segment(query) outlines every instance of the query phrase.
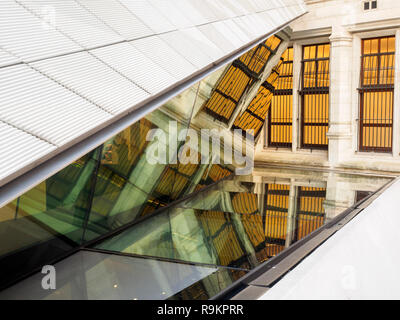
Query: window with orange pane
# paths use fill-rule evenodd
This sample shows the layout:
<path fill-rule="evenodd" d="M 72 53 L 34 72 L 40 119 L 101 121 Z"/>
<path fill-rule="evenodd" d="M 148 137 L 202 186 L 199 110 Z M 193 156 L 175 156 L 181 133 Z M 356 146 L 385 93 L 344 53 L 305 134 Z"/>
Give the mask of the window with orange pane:
<path fill-rule="evenodd" d="M 257 81 L 271 57 L 275 54 L 277 49 L 283 40 L 274 35 L 270 37 L 264 42 L 256 46 L 241 56 L 232 63 L 219 81 L 212 93 L 210 98 L 204 103 L 204 111 L 220 121 L 225 123 L 229 122 L 234 111 L 247 89 Z"/>
<path fill-rule="evenodd" d="M 329 122 L 329 83 L 330 79 L 329 72 L 330 44 L 318 44 L 316 45 L 308 45 L 303 47 L 302 72 L 300 96 L 301 94 L 301 147 L 315 149 L 327 149 L 328 145 L 326 134 L 328 130 Z"/>
<path fill-rule="evenodd" d="M 359 99 L 360 103 L 359 118 L 359 151 L 382 152 L 391 152 L 392 148 L 393 124 L 394 61 L 395 57 L 395 36 L 362 40 L 361 73 L 360 78 Z"/>
<path fill-rule="evenodd" d="M 325 216 L 324 202 L 326 198 L 326 188 L 306 187 L 299 187 L 297 193 L 297 209 L 296 214 L 295 229 L 293 241 L 297 241 L 303 238 L 312 232 L 320 227 L 324 224 Z"/>
<path fill-rule="evenodd" d="M 279 76 L 275 87 L 269 111 L 268 122 L 268 146 L 283 147 L 291 147 L 292 143 L 292 129 L 293 103 L 293 49 L 291 46 L 283 53 Z"/>

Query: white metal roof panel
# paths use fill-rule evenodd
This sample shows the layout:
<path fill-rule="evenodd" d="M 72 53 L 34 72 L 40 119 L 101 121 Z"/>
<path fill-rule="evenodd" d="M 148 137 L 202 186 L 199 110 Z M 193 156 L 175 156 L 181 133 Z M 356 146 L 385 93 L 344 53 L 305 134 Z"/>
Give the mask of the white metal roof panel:
<path fill-rule="evenodd" d="M 240 46 L 236 46 L 232 43 L 227 35 L 219 31 L 216 27 L 216 23 L 203 25 L 198 27 L 199 30 L 212 42 L 223 50 L 223 52 L 230 51 L 232 51 L 238 48 Z"/>
<path fill-rule="evenodd" d="M 0 130 L 1 144 L 3 152 L 0 153 L 0 180 L 1 180 L 18 170 L 25 167 L 52 151 L 56 149 L 56 147 L 25 132 L 7 124 L 1 121 L 0 122 Z"/>
<path fill-rule="evenodd" d="M 21 4 L 33 12 L 43 20 L 47 20 L 50 24 L 75 41 L 81 46 L 87 49 L 123 41 L 124 39 L 105 24 L 98 19 L 86 9 L 74 1 L 56 0 L 18 0 Z M 49 14 L 54 14 L 54 19 L 47 19 Z"/>
<path fill-rule="evenodd" d="M 0 67 L 2 67 L 20 62 L 21 60 L 18 58 L 12 55 L 1 49 L 1 46 L 0 49 Z"/>
<path fill-rule="evenodd" d="M 232 18 L 231 20 L 227 20 L 223 21 L 226 26 L 234 33 L 241 42 L 242 44 L 243 45 L 251 41 L 251 38 L 234 22 Z"/>
<path fill-rule="evenodd" d="M 36 68 L 53 79 L 111 113 L 116 114 L 129 109 L 146 98 L 149 94 L 93 56 L 86 52 L 83 52 L 69 55 L 32 63 L 33 67 Z"/>
<path fill-rule="evenodd" d="M 88 131 L 94 127 L 111 118 L 111 115 L 85 100 L 36 71 L 24 64 L 17 65 L 0 69 L 0 119 L 6 122 L 43 139 L 55 145 L 60 146 L 72 140 L 83 133 Z"/>
<path fill-rule="evenodd" d="M 213 3 L 214 6 L 224 15 L 224 19 L 231 18 L 236 16 L 240 13 L 236 13 L 233 8 L 232 8 L 229 6 L 227 6 L 227 2 L 224 0 L 214 0 Z"/>
<path fill-rule="evenodd" d="M 192 42 L 180 31 L 169 32 L 171 33 L 160 34 L 161 39 L 165 41 L 169 45 L 175 49 L 183 56 L 194 65 L 199 69 L 204 67 L 212 62 L 212 59 L 199 48 Z"/>
<path fill-rule="evenodd" d="M 218 18 L 216 14 L 212 9 L 209 4 L 207 0 L 187 0 L 193 7 L 196 10 L 204 17 L 206 23 L 210 23 L 218 20 Z"/>
<path fill-rule="evenodd" d="M 207 19 L 187 0 L 174 0 L 174 1 L 179 9 L 186 15 L 188 20 L 190 20 L 192 25 L 194 26 L 199 25 L 206 23 L 207 23 Z"/>
<path fill-rule="evenodd" d="M 116 0 L 78 0 L 79 3 L 86 8 L 102 21 L 108 25 L 127 40 L 131 40 L 148 36 L 155 33 L 149 28 L 122 4 Z"/>
<path fill-rule="evenodd" d="M 151 29 L 155 32 L 158 33 L 168 32 L 169 31 L 177 29 L 173 24 L 169 22 L 167 18 L 154 7 L 146 0 L 120 0 L 123 5 L 124 5 L 135 15 L 142 21 Z"/>
<path fill-rule="evenodd" d="M 246 10 L 248 15 L 249 14 L 254 13 L 258 11 L 257 8 L 257 6 L 250 0 L 236 0 L 236 2 Z M 270 1 L 272 0 L 267 0 Z"/>
<path fill-rule="evenodd" d="M 177 80 L 166 71 L 143 54 L 129 43 L 121 43 L 121 44 L 95 49 L 90 52 L 115 70 L 119 72 L 136 84 L 152 94 L 155 94 L 174 84 Z"/>
<path fill-rule="evenodd" d="M 205 36 L 197 27 L 189 28 L 181 31 L 191 43 L 192 43 L 212 59 L 212 61 L 216 61 L 222 57 L 226 51 L 220 45 L 216 45 Z"/>
<path fill-rule="evenodd" d="M 195 24 L 188 18 L 188 14 L 182 11 L 177 1 L 155 0 L 149 0 L 150 4 L 155 8 L 162 12 L 167 19 L 178 29 L 190 27 Z"/>
<path fill-rule="evenodd" d="M 153 36 L 133 41 L 130 43 L 153 61 L 159 65 L 166 70 L 177 79 L 180 80 L 194 73 L 197 69 L 197 68 L 171 47 L 157 36 Z"/>
<path fill-rule="evenodd" d="M 238 17 L 233 19 L 233 20 L 243 31 L 245 33 L 251 38 L 257 38 L 261 36 L 261 35 L 266 33 L 261 33 L 254 25 L 254 21 L 253 23 L 249 17 L 250 16 L 241 16 L 243 17 Z"/>
<path fill-rule="evenodd" d="M 210 24 L 207 26 L 213 26 L 216 30 L 218 32 L 223 35 L 233 44 L 235 49 L 240 48 L 243 44 L 243 40 L 239 37 L 237 33 L 236 33 L 230 28 L 226 22 L 226 21 L 230 21 L 228 20 L 224 21 L 223 21 L 212 23 L 214 24 Z M 201 27 L 198 28 L 201 30 Z"/>
<path fill-rule="evenodd" d="M 2 47 L 24 61 L 30 61 L 81 50 L 82 48 L 56 30 L 52 28 L 44 21 L 38 18 L 21 6 L 11 0 L 0 0 L 0 42 Z"/>

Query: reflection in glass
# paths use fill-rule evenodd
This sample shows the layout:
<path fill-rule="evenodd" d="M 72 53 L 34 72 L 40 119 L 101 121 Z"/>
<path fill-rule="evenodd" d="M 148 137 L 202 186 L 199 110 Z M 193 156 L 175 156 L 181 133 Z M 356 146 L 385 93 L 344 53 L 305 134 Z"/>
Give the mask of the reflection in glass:
<path fill-rule="evenodd" d="M 207 299 L 215 295 L 236 280 L 240 275 L 230 270 L 218 268 L 180 264 L 156 260 L 105 254 L 97 252 L 81 251 L 54 265 L 57 271 L 57 290 L 43 290 L 41 283 L 44 274 L 38 273 L 0 293 L 0 299 L 68 300 L 144 300 L 148 299 L 155 300 L 171 299 L 175 300 L 192 299 Z"/>

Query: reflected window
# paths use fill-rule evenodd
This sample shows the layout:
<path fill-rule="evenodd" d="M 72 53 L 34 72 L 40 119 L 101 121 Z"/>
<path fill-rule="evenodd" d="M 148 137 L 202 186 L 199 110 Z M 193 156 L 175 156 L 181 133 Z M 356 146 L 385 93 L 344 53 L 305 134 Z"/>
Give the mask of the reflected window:
<path fill-rule="evenodd" d="M 384 37 L 382 38 L 366 39 L 362 40 L 361 72 L 360 81 L 361 85 L 359 89 L 360 101 L 359 142 L 359 151 L 386 152 L 392 152 L 393 122 L 394 82 L 395 37 Z"/>
<path fill-rule="evenodd" d="M 260 87 L 257 94 L 250 103 L 246 110 L 240 115 L 236 118 L 234 123 L 231 129 L 240 129 L 244 132 L 251 130 L 253 130 L 253 133 L 249 132 L 249 134 L 254 135 L 254 137 L 257 137 L 261 130 L 265 121 L 267 113 L 269 109 L 273 95 L 275 85 L 279 76 L 279 72 L 282 61 L 280 61 L 276 67 L 274 67 L 270 75 L 264 83 Z"/>
<path fill-rule="evenodd" d="M 225 123 L 228 123 L 234 111 L 247 89 L 256 82 L 264 69 L 271 56 L 274 55 L 282 40 L 276 36 L 272 36 L 264 42 L 255 47 L 234 61 L 225 72 L 219 81 L 210 98 L 206 102 L 204 106 L 205 111 L 216 119 Z"/>
<path fill-rule="evenodd" d="M 288 48 L 284 53 L 282 57 L 283 60 L 281 65 L 278 79 L 275 88 L 268 116 L 268 146 L 277 147 L 291 147 L 292 143 L 292 128 L 293 106 L 293 48 Z"/>
<path fill-rule="evenodd" d="M 297 241 L 303 238 L 315 230 L 322 226 L 323 226 L 325 217 L 325 210 L 323 206 L 326 196 L 326 188 L 304 187 L 299 187 L 298 190 L 297 207 L 295 231 L 293 240 Z"/>

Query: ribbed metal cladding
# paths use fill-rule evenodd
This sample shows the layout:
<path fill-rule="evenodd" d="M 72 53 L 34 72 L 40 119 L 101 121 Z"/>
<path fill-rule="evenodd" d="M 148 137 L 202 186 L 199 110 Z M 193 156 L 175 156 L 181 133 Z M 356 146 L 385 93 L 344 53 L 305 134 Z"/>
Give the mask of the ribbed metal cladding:
<path fill-rule="evenodd" d="M 191 42 L 185 34 L 179 31 L 172 32 L 160 35 L 160 38 L 164 41 L 169 45 L 178 51 L 186 59 L 194 65 L 199 69 L 203 68 L 210 64 L 212 60 L 209 56 L 200 49 L 199 49 L 197 45 Z"/>
<path fill-rule="evenodd" d="M 23 64 L 13 66 L 0 69 L 0 116 L 1 120 L 41 138 L 55 145 L 60 146 L 68 142 L 87 131 L 111 118 L 111 114 L 104 111 L 68 90 L 34 70 Z M 4 141 L 3 136 L 0 141 Z"/>
<path fill-rule="evenodd" d="M 199 26 L 198 28 L 203 34 L 205 36 L 216 45 L 220 47 L 223 51 L 228 50 L 234 50 L 235 46 L 226 35 L 220 32 L 215 26 L 215 24 L 205 24 L 207 25 Z"/>
<path fill-rule="evenodd" d="M 130 42 L 130 44 L 139 50 L 148 57 L 148 58 L 156 63 L 176 78 L 180 80 L 186 77 L 195 72 L 198 69 L 180 54 L 165 42 L 157 36 L 152 36 Z"/>
<path fill-rule="evenodd" d="M 195 25 L 190 19 L 190 18 L 180 7 L 178 1 L 153 0 L 149 0 L 149 3 L 155 8 L 156 8 L 162 12 L 170 23 L 174 25 L 178 29 L 191 27 Z"/>
<path fill-rule="evenodd" d="M 2 67 L 17 63 L 21 61 L 20 59 L 14 56 L 13 56 L 0 48 L 0 67 Z"/>
<path fill-rule="evenodd" d="M 177 80 L 166 71 L 144 55 L 129 43 L 122 43 L 117 45 L 105 47 L 93 50 L 90 52 L 93 54 L 105 63 L 111 66 L 115 70 L 119 72 L 149 92 L 155 94 L 174 84 Z"/>
<path fill-rule="evenodd" d="M 32 66 L 66 87 L 82 96 L 100 106 L 105 110 L 113 114 L 117 114 L 131 108 L 149 96 L 147 92 L 137 86 L 131 81 L 119 74 L 102 62 L 87 52 L 78 53 L 33 63 Z"/>
<path fill-rule="evenodd" d="M 74 1 L 56 0 L 18 0 L 20 4 L 25 7 L 43 20 L 49 22 L 49 27 L 53 27 L 67 36 L 84 48 L 87 49 L 123 41 L 124 39 L 87 10 Z"/>
<path fill-rule="evenodd" d="M 124 5 L 134 14 L 142 21 L 152 30 L 156 33 L 161 33 L 176 30 L 176 27 L 168 20 L 164 14 L 160 12 L 157 8 L 153 7 L 148 1 L 144 0 L 134 0 L 136 1 L 128 0 L 119 0 Z"/>
<path fill-rule="evenodd" d="M 196 46 L 213 60 L 217 60 L 223 57 L 225 49 L 219 45 L 221 44 L 215 44 L 211 41 L 202 33 L 201 33 L 197 27 L 189 28 L 181 31 L 185 36 L 188 41 Z"/>
<path fill-rule="evenodd" d="M 38 18 L 14 1 L 10 0 L 2 0 L 0 3 L 0 32 L 1 46 L 6 50 L 25 61 L 29 61 L 46 58 L 57 55 L 82 50 L 82 48 L 53 28 L 48 25 L 45 21 Z"/>
<path fill-rule="evenodd" d="M 0 122 L 0 133 L 2 148 L 7 152 L 0 152 L 0 161 L 2 165 L 0 167 L 0 180 L 6 177 L 19 169 L 29 165 L 44 155 L 56 149 L 56 147 L 25 132 L 7 124 L 1 121 Z"/>
<path fill-rule="evenodd" d="M 126 7 L 116 0 L 77 0 L 79 3 L 93 14 L 127 40 L 132 40 L 152 35 L 154 32 L 148 27 Z"/>

